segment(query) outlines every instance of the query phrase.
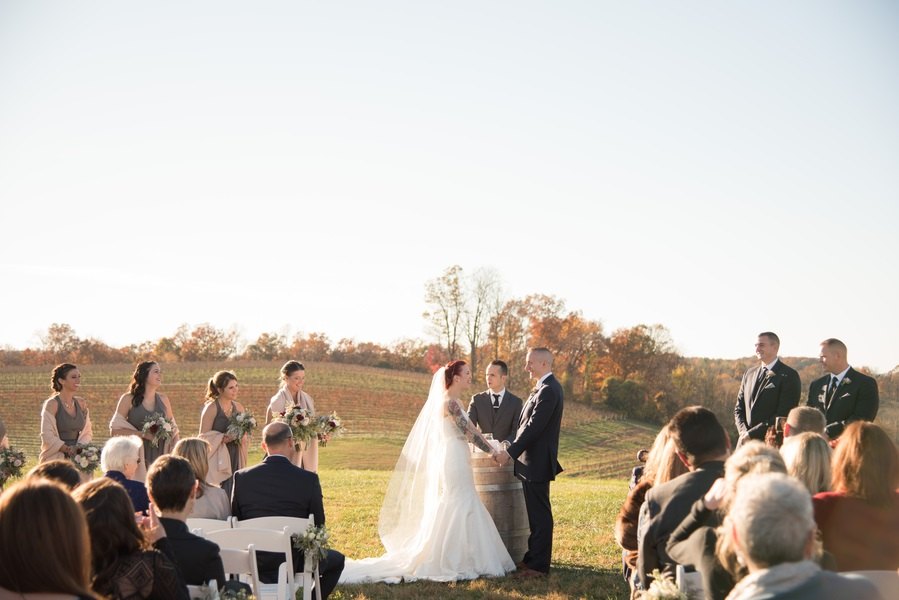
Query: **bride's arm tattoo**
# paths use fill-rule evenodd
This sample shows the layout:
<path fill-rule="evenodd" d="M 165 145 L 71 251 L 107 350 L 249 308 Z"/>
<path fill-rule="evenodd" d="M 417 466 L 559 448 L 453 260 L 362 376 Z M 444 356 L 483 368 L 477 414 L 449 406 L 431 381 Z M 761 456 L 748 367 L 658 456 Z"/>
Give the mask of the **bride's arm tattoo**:
<path fill-rule="evenodd" d="M 458 429 L 479 449 L 489 454 L 493 454 L 494 449 L 482 434 L 476 429 L 458 403 L 453 400 L 448 400 L 448 411 Z"/>

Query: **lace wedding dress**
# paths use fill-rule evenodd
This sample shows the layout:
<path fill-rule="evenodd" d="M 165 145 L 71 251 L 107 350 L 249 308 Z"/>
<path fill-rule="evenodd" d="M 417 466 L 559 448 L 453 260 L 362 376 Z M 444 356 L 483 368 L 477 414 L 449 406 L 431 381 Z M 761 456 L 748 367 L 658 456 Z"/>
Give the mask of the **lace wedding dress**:
<path fill-rule="evenodd" d="M 444 368 L 434 375 L 428 399 L 409 435 L 390 481 L 379 521 L 379 533 L 386 552 L 383 556 L 358 560 L 347 559 L 340 583 L 382 582 L 392 583 L 422 579 L 441 581 L 472 579 L 482 576 L 502 576 L 515 568 L 490 515 L 477 494 L 469 461 L 468 438 L 479 447 L 489 451 L 489 444 L 471 423 L 457 401 L 447 397 L 444 385 Z"/>

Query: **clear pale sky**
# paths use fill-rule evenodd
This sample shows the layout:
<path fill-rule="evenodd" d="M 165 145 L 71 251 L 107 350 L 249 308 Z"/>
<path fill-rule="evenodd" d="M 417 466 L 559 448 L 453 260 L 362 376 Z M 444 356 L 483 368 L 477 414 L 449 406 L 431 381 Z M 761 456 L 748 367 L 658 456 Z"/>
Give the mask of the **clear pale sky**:
<path fill-rule="evenodd" d="M 684 355 L 732 358 L 751 355 L 758 331 L 778 331 L 784 355 L 816 356 L 821 339 L 835 335 L 848 343 L 850 363 L 886 371 L 899 364 L 899 268 L 899 4 L 890 1 L 704 2 L 94 2 L 0 1 L 0 346 L 33 347 L 51 322 L 69 322 L 79 335 L 119 345 L 170 335 L 182 323 L 237 327 L 248 342 L 264 331 L 311 332 L 385 343 L 407 337 L 425 337 L 423 285 L 452 264 L 498 269 L 509 297 L 551 293 L 611 330 L 640 323 L 663 323 Z"/>

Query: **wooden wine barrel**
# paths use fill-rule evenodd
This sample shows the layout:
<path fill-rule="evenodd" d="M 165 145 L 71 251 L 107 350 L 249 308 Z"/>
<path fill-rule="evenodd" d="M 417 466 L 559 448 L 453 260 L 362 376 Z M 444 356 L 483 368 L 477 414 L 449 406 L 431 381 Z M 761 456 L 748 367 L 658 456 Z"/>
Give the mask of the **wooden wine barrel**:
<path fill-rule="evenodd" d="M 475 486 L 480 498 L 490 514 L 505 545 L 514 562 L 518 562 L 522 560 L 527 549 L 527 540 L 530 533 L 521 482 L 514 475 L 512 465 L 500 466 L 488 455 L 479 451 L 471 454 L 471 461 L 474 477 Z"/>

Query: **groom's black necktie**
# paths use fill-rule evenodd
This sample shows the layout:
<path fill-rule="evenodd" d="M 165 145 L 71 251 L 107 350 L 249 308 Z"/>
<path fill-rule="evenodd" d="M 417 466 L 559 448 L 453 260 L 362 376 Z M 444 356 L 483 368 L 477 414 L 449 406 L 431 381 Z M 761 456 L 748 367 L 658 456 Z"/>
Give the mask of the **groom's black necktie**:
<path fill-rule="evenodd" d="M 492 406 L 494 410 L 498 410 L 499 406 L 499 401 L 500 395 L 498 394 L 492 394 L 493 398 L 493 401 Z"/>

